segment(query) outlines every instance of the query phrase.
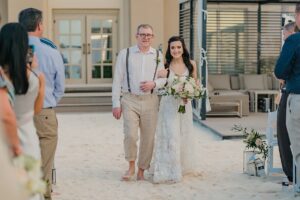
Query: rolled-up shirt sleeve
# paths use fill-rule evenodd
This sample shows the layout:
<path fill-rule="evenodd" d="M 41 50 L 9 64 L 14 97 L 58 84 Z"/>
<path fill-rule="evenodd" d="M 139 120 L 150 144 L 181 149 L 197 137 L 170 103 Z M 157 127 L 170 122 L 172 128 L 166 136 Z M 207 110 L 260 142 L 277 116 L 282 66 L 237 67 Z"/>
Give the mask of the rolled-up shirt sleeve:
<path fill-rule="evenodd" d="M 112 92 L 112 100 L 113 108 L 116 108 L 121 106 L 120 104 L 120 100 L 122 84 L 124 78 L 125 72 L 125 68 L 126 62 L 125 64 L 126 49 L 124 50 L 125 49 L 121 50 L 117 58 L 114 75 L 113 81 Z"/>

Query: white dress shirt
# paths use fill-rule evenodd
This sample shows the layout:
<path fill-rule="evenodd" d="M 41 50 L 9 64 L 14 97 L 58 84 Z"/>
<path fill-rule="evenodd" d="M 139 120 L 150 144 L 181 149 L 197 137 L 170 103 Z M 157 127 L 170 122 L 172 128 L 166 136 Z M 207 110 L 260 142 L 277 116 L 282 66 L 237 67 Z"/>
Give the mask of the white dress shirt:
<path fill-rule="evenodd" d="M 128 63 L 129 79 L 130 83 L 131 93 L 137 95 L 141 95 L 150 94 L 151 91 L 147 92 L 143 92 L 140 88 L 140 83 L 144 81 L 153 81 L 153 78 L 155 71 L 157 59 L 156 58 L 156 51 L 154 48 L 150 47 L 149 51 L 144 53 L 139 50 L 138 46 L 133 46 L 129 48 L 129 56 Z M 112 92 L 112 96 L 113 108 L 120 107 L 120 98 L 121 92 L 129 92 L 128 87 L 126 71 L 126 57 L 127 49 L 122 49 L 119 54 L 117 60 L 115 68 L 113 83 Z M 156 88 L 160 88 L 164 86 L 166 79 L 162 78 L 157 79 L 157 73 L 155 78 Z M 158 65 L 157 72 L 162 69 L 164 68 L 162 55 L 159 51 L 159 61 Z"/>

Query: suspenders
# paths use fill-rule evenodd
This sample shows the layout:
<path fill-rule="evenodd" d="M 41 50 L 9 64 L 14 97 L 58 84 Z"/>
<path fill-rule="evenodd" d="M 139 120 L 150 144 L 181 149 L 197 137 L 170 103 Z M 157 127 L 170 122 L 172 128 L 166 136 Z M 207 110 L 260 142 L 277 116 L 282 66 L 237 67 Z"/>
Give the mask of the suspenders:
<path fill-rule="evenodd" d="M 129 59 L 129 48 L 127 48 L 126 59 L 126 68 L 127 80 L 128 88 L 128 92 L 131 93 L 130 81 L 129 74 L 129 63 L 128 65 L 129 61 L 128 63 Z M 156 66 L 153 78 L 153 82 L 155 79 L 156 75 L 159 62 L 159 52 L 160 51 L 156 50 Z M 153 88 L 151 91 L 151 95 L 153 92 Z"/>
<path fill-rule="evenodd" d="M 128 88 L 128 92 L 131 93 L 130 83 L 129 76 L 129 68 L 128 70 L 129 66 L 128 68 L 129 53 L 129 48 L 127 48 L 126 59 L 126 66 L 127 80 Z"/>

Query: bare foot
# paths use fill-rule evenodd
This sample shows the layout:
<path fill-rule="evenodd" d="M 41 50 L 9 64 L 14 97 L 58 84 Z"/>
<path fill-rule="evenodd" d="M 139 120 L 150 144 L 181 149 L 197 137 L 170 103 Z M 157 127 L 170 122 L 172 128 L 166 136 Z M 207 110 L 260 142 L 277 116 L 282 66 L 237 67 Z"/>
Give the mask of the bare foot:
<path fill-rule="evenodd" d="M 140 168 L 139 169 L 137 175 L 137 180 L 139 181 L 141 181 L 145 180 L 144 175 L 144 170 Z"/>
<path fill-rule="evenodd" d="M 125 181 L 131 181 L 133 179 L 135 172 L 134 170 L 129 169 L 129 171 L 128 169 L 122 177 L 122 180 Z"/>
<path fill-rule="evenodd" d="M 122 180 L 125 181 L 131 181 L 135 173 L 135 161 L 129 161 L 129 167 L 128 169 L 122 177 Z"/>
<path fill-rule="evenodd" d="M 52 192 L 51 195 L 54 196 L 59 196 L 61 194 L 57 192 Z"/>

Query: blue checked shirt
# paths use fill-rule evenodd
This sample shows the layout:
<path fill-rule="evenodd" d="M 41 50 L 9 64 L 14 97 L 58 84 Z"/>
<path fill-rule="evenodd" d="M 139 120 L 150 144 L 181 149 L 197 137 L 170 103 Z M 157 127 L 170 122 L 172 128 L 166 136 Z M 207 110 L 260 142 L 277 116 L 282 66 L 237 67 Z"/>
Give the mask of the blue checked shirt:
<path fill-rule="evenodd" d="M 42 43 L 38 37 L 29 36 L 29 44 L 34 46 L 35 53 L 37 57 L 38 61 L 39 70 L 44 73 L 46 82 L 45 91 L 45 96 L 43 108 L 56 107 L 59 101 L 64 94 L 64 83 L 65 81 L 64 66 L 62 58 L 59 52 L 55 49 L 47 45 Z"/>

